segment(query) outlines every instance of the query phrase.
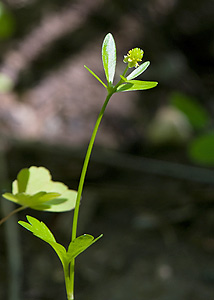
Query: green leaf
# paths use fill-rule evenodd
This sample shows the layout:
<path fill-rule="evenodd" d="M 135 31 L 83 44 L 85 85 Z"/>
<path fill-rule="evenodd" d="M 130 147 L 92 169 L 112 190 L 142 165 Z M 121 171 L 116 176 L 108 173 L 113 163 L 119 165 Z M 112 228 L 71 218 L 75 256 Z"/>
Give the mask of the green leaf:
<path fill-rule="evenodd" d="M 122 84 L 117 88 L 117 92 L 135 91 L 140 90 L 145 90 L 153 88 L 153 87 L 157 86 L 158 83 L 156 82 L 145 81 L 131 80 L 129 82 L 129 80 Z"/>
<path fill-rule="evenodd" d="M 50 203 L 48 202 L 54 199 L 55 199 L 61 195 L 58 193 L 53 193 L 39 192 L 32 196 L 29 195 L 24 193 L 18 193 L 14 195 L 10 193 L 6 193 L 3 195 L 6 199 L 18 204 L 23 205 L 21 206 L 31 207 L 35 209 L 35 206 L 40 205 L 44 203 Z M 62 202 L 60 201 L 59 201 L 60 203 Z M 64 200 L 63 201 L 64 203 Z"/>
<path fill-rule="evenodd" d="M 64 266 L 68 263 L 66 250 L 61 244 L 57 243 L 54 236 L 48 227 L 42 222 L 33 217 L 29 216 L 26 216 L 27 219 L 29 223 L 22 221 L 17 222 L 26 229 L 32 232 L 34 235 L 47 243 L 54 249 L 62 263 L 63 267 Z"/>
<path fill-rule="evenodd" d="M 95 239 L 92 235 L 86 234 L 85 234 L 78 237 L 73 241 L 69 244 L 68 251 L 69 259 L 75 258 L 77 256 L 84 251 L 90 246 L 103 236 L 102 234 L 98 237 Z"/>
<path fill-rule="evenodd" d="M 74 209 L 76 201 L 77 192 L 73 190 L 69 190 L 67 186 L 60 182 L 56 182 L 51 180 L 51 176 L 49 171 L 43 167 L 37 167 L 33 166 L 28 169 L 22 169 L 19 173 L 16 180 L 12 183 L 12 193 L 7 193 L 3 194 L 3 197 L 11 201 L 24 206 L 39 210 L 49 211 L 56 212 L 68 211 Z"/>
<path fill-rule="evenodd" d="M 207 133 L 193 140 L 189 146 L 188 152 L 192 160 L 203 165 L 210 166 L 214 166 L 214 132 L 209 132 L 211 133 Z"/>
<path fill-rule="evenodd" d="M 48 227 L 42 222 L 33 217 L 29 216 L 26 216 L 28 222 L 22 221 L 17 222 L 26 229 L 30 231 L 37 237 L 49 244 L 55 251 L 59 258 L 62 263 L 64 270 L 67 268 L 72 259 L 73 259 L 85 250 L 103 236 L 102 234 L 98 237 L 95 239 L 92 235 L 86 234 L 83 235 L 78 237 L 72 242 L 70 244 L 68 248 L 68 251 L 66 251 L 65 247 L 60 244 L 56 242 L 56 240 L 54 236 Z"/>
<path fill-rule="evenodd" d="M 205 127 L 209 124 L 210 120 L 210 118 L 207 112 L 201 104 L 199 103 L 194 99 L 182 93 L 178 92 L 174 92 L 171 96 L 170 103 L 185 114 L 187 117 L 192 126 L 196 129 L 201 129 Z"/>
<path fill-rule="evenodd" d="M 91 70 L 85 65 L 84 66 L 97 80 L 106 88 L 107 88 L 106 84 Z"/>
<path fill-rule="evenodd" d="M 127 80 L 131 80 L 137 77 L 141 74 L 149 67 L 150 63 L 148 60 L 147 62 L 146 62 L 142 64 L 138 67 L 132 72 L 127 76 Z"/>
<path fill-rule="evenodd" d="M 48 241 L 56 242 L 55 238 L 47 226 L 42 222 L 41 222 L 35 218 L 28 215 L 26 217 L 29 223 L 23 221 L 19 221 L 18 223 L 28 230 L 32 232 L 34 235 L 43 240 Z"/>
<path fill-rule="evenodd" d="M 111 83 L 112 85 L 114 79 L 116 64 L 116 47 L 114 39 L 111 33 L 108 33 L 105 38 L 103 42 L 102 49 L 102 57 L 104 69 L 106 77 L 108 84 Z"/>

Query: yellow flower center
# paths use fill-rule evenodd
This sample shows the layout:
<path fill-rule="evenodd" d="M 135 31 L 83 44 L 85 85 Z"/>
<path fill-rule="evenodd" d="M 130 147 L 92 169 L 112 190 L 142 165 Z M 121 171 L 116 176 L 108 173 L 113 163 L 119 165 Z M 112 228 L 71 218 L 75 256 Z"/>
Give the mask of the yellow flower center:
<path fill-rule="evenodd" d="M 128 63 L 128 67 L 130 68 L 135 67 L 135 68 L 139 66 L 138 62 L 141 61 L 142 61 L 143 56 L 144 52 L 144 51 L 139 48 L 135 48 L 133 49 L 128 51 L 128 53 L 125 57 L 124 55 L 124 60 L 122 60 L 126 63 Z"/>

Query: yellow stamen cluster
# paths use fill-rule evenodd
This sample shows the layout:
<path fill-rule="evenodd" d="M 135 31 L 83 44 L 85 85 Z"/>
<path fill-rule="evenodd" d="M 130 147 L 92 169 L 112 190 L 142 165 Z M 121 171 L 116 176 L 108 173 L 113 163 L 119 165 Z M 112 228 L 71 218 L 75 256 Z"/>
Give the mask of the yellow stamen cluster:
<path fill-rule="evenodd" d="M 131 50 L 129 50 L 128 54 L 124 56 L 124 60 L 122 60 L 126 63 L 128 63 L 128 67 L 130 68 L 135 67 L 135 68 L 139 66 L 138 62 L 141 61 L 142 61 L 143 56 L 144 52 L 144 51 L 139 48 L 135 48 Z"/>

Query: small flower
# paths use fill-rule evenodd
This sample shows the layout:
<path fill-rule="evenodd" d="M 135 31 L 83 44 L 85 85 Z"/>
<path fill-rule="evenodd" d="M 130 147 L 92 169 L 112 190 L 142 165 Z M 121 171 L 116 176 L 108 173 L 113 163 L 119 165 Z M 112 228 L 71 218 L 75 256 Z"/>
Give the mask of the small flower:
<path fill-rule="evenodd" d="M 124 60 L 123 61 L 124 63 L 128 63 L 128 67 L 130 68 L 135 67 L 135 68 L 139 66 L 138 62 L 141 61 L 142 61 L 143 56 L 144 52 L 144 51 L 139 48 L 135 48 L 131 50 L 129 50 L 128 54 L 124 56 Z"/>

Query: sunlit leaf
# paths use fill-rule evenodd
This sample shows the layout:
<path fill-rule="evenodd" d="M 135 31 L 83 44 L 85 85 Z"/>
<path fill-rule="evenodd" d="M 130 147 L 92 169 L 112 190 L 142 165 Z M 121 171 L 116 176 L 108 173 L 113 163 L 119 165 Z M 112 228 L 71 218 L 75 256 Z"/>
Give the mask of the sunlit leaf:
<path fill-rule="evenodd" d="M 85 65 L 84 66 L 97 80 L 106 88 L 108 87 L 104 84 L 106 83 L 102 83 L 104 82 L 91 70 Z"/>
<path fill-rule="evenodd" d="M 3 195 L 6 199 L 18 204 L 28 207 L 36 208 L 35 207 L 35 206 L 40 205 L 49 201 L 55 199 L 61 195 L 62 194 L 56 193 L 52 193 L 40 192 L 35 194 L 31 196 L 29 194 L 25 194 L 24 192 L 22 193 L 18 193 L 14 195 L 11 193 L 6 193 Z"/>
<path fill-rule="evenodd" d="M 23 221 L 19 221 L 18 223 L 33 233 L 33 234 L 41 239 L 51 241 L 56 242 L 56 241 L 53 235 L 47 226 L 42 222 L 41 222 L 35 218 L 30 216 L 26 216 L 27 219 L 29 223 Z"/>
<path fill-rule="evenodd" d="M 135 91 L 140 90 L 145 90 L 150 89 L 156 86 L 157 86 L 158 83 L 156 82 L 145 81 L 135 80 L 129 80 L 122 84 L 117 88 L 117 92 Z"/>
<path fill-rule="evenodd" d="M 70 258 L 74 258 L 84 251 L 90 246 L 103 236 L 102 234 L 98 237 L 95 239 L 92 235 L 86 234 L 85 234 L 78 237 L 73 241 L 69 244 L 68 253 Z"/>
<path fill-rule="evenodd" d="M 194 139 L 189 146 L 189 147 L 188 151 L 191 158 L 193 160 L 198 163 L 209 166 L 214 166 L 214 132 L 210 132 L 212 133 L 208 133 Z"/>
<path fill-rule="evenodd" d="M 103 64 L 107 81 L 109 83 L 113 83 L 114 75 L 115 75 L 116 61 L 116 47 L 114 39 L 111 33 L 108 33 L 105 38 L 103 42 L 102 49 L 102 56 Z"/>
<path fill-rule="evenodd" d="M 29 223 L 22 221 L 17 222 L 26 229 L 30 231 L 37 237 L 41 239 L 50 245 L 54 249 L 61 261 L 64 266 L 67 262 L 67 255 L 66 250 L 61 244 L 57 243 L 54 236 L 48 227 L 42 222 L 33 217 L 29 216 L 26 216 L 27 219 Z"/>
<path fill-rule="evenodd" d="M 189 120 L 189 121 L 194 128 L 199 129 L 203 128 L 209 124 L 210 118 L 207 112 L 203 106 L 196 100 L 190 97 L 189 97 L 182 93 L 178 92 L 175 92 L 171 95 L 170 100 L 171 104 L 177 108 L 185 114 Z"/>
<path fill-rule="evenodd" d="M 127 76 L 127 80 L 131 80 L 137 77 L 141 74 L 149 67 L 150 63 L 148 60 L 147 62 L 146 62 L 142 64 L 133 71 Z"/>
<path fill-rule="evenodd" d="M 28 169 L 26 168 L 21 170 L 18 175 L 16 180 L 12 183 L 12 193 L 7 193 L 3 194 L 3 197 L 18 204 L 35 209 L 48 211 L 59 212 L 66 211 L 74 209 L 76 201 L 77 192 L 73 190 L 69 190 L 67 186 L 64 183 L 52 181 L 50 173 L 46 168 L 42 167 L 37 167 L 33 166 Z"/>
<path fill-rule="evenodd" d="M 22 221 L 17 222 L 26 229 L 30 231 L 37 237 L 41 239 L 47 243 L 54 249 L 62 263 L 64 267 L 68 266 L 68 265 L 71 261 L 73 259 L 85 250 L 103 236 L 104 235 L 101 235 L 95 239 L 92 235 L 86 234 L 83 235 L 78 237 L 72 242 L 70 244 L 68 248 L 68 251 L 66 251 L 65 247 L 60 244 L 56 242 L 56 240 L 54 236 L 48 227 L 42 222 L 33 217 L 29 216 L 26 216 L 28 222 Z"/>

